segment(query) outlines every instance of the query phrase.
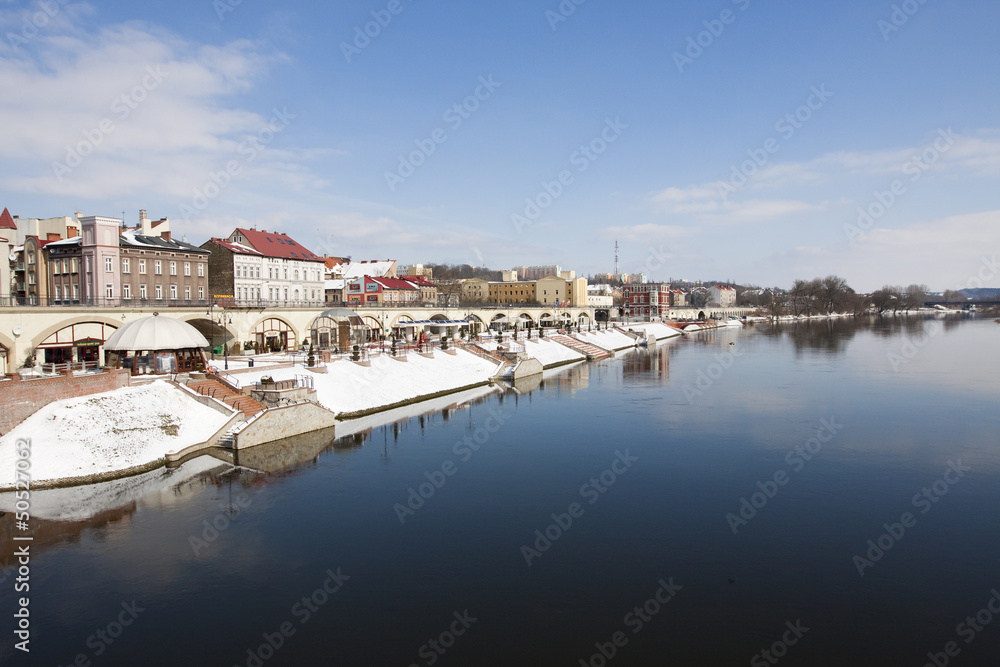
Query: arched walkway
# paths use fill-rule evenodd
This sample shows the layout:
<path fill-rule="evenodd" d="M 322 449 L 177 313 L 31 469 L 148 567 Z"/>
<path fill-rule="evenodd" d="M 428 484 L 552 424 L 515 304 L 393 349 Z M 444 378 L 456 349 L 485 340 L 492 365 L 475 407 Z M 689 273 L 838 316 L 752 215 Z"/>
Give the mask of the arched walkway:
<path fill-rule="evenodd" d="M 100 363 L 102 358 L 102 346 L 107 339 L 123 322 L 104 317 L 75 317 L 67 322 L 49 327 L 33 340 L 36 361 L 43 363 L 53 363 L 57 364 L 75 362 Z"/>
<path fill-rule="evenodd" d="M 279 351 L 295 349 L 298 339 L 294 328 L 281 318 L 267 317 L 257 322 L 250 330 L 251 342 L 255 342 L 262 351 Z"/>

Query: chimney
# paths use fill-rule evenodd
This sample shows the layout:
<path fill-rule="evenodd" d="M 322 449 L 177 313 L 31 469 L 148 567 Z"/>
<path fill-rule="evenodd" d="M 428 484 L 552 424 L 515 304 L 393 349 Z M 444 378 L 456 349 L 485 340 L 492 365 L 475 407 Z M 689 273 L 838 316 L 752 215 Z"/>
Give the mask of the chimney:
<path fill-rule="evenodd" d="M 171 233 L 169 230 L 167 231 L 162 232 L 160 236 L 165 240 L 170 241 L 171 239 Z"/>

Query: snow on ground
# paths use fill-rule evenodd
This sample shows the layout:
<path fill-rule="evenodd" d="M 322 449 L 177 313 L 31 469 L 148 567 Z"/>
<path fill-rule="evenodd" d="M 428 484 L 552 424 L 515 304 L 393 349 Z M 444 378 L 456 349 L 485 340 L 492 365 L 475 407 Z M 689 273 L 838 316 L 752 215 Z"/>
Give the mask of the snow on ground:
<path fill-rule="evenodd" d="M 636 340 L 616 330 L 604 330 L 597 332 L 585 332 L 581 334 L 575 334 L 575 337 L 587 343 L 606 350 L 617 350 L 634 347 L 636 344 Z"/>
<path fill-rule="evenodd" d="M 409 354 L 405 363 L 384 355 L 371 358 L 369 368 L 348 360 L 337 360 L 326 365 L 327 373 L 311 373 L 301 366 L 240 373 L 239 378 L 242 386 L 258 382 L 262 376 L 269 375 L 276 381 L 292 379 L 297 375 L 307 374 L 313 379 L 319 403 L 337 413 L 374 409 L 420 396 L 458 388 L 487 381 L 497 370 L 497 364 L 462 350 L 457 350 L 455 355 L 435 350 L 433 360 L 416 354 Z"/>
<path fill-rule="evenodd" d="M 156 381 L 150 384 L 54 402 L 42 408 L 0 439 L 0 488 L 11 488 L 15 483 L 16 440 L 26 439 L 31 441 L 30 474 L 33 483 L 119 471 L 156 461 L 168 453 L 206 440 L 228 421 L 225 415 L 201 404 L 181 390 L 164 381 Z"/>
<path fill-rule="evenodd" d="M 568 361 L 581 361 L 586 360 L 586 356 L 579 352 L 554 341 L 543 339 L 533 339 L 525 343 L 525 352 L 531 357 L 535 358 L 545 367 L 550 365 Z"/>
<path fill-rule="evenodd" d="M 249 368 L 249 360 L 241 360 L 229 359 L 228 364 L 230 370 Z M 208 361 L 208 365 L 219 371 L 225 371 L 225 361 L 221 358 Z M 280 363 L 275 360 L 254 360 L 254 367 L 264 367 Z"/>
<path fill-rule="evenodd" d="M 678 329 L 659 322 L 652 322 L 648 323 L 637 323 L 625 325 L 624 328 L 634 330 L 638 332 L 643 332 L 647 335 L 653 335 L 657 340 L 661 340 L 682 335 Z"/>
<path fill-rule="evenodd" d="M 170 469 L 163 467 L 141 474 L 100 483 L 61 488 L 33 490 L 31 494 L 31 516 L 49 520 L 72 521 L 83 521 L 103 512 L 120 508 L 141 500 L 145 504 L 170 505 L 176 503 L 181 495 L 179 491 L 183 485 L 192 483 L 195 479 L 212 470 L 217 474 L 233 469 L 231 465 L 206 454 L 187 461 L 178 468 Z M 0 509 L 9 512 L 15 512 L 15 492 L 0 493 Z"/>
<path fill-rule="evenodd" d="M 503 391 L 499 386 L 483 386 L 409 405 L 377 413 L 354 419 L 350 419 L 338 422 L 335 432 L 335 437 L 339 439 L 358 433 L 387 425 L 397 421 L 403 421 L 423 415 L 435 414 L 446 408 L 462 408 L 468 405 L 481 400 L 488 396 Z"/>

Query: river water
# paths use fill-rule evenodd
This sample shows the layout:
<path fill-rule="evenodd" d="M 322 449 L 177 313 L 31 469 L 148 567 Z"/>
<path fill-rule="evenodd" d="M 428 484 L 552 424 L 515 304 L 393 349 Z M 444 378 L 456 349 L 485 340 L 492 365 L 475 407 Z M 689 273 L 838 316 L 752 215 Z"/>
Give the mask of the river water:
<path fill-rule="evenodd" d="M 506 392 L 483 390 L 439 401 L 431 414 L 375 418 L 322 435 L 247 454 L 236 469 L 207 457 L 134 484 L 32 495 L 40 513 L 31 563 L 31 654 L 16 652 L 8 629 L 0 647 L 2 664 L 185 665 L 725 665 L 988 665 L 1000 654 L 1000 327 L 990 319 L 914 319 L 883 322 L 828 321 L 705 332 L 594 363 L 547 372 L 543 383 Z M 12 625 L 14 576 L 8 568 L 0 585 L 5 625 Z M 13 552 L 9 514 L 0 525 L 4 556 Z"/>

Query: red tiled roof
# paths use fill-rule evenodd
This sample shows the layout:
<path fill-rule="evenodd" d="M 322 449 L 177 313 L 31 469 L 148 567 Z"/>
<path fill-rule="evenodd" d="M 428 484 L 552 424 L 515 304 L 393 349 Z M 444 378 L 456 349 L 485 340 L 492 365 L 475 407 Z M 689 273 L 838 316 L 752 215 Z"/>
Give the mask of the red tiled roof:
<path fill-rule="evenodd" d="M 265 256 L 270 257 L 307 261 L 324 262 L 323 258 L 318 256 L 311 251 L 300 245 L 284 233 L 276 232 L 270 232 L 239 228 L 235 230 L 247 240 L 248 244 Z"/>
<path fill-rule="evenodd" d="M 403 276 L 399 276 L 399 278 L 410 282 L 416 285 L 420 286 L 424 286 L 431 287 L 436 286 L 435 283 L 430 282 L 421 276 L 417 276 L 405 275 Z"/>
<path fill-rule="evenodd" d="M 324 257 L 324 262 L 327 268 L 328 269 L 332 269 L 336 266 L 350 263 L 351 259 L 344 257 Z"/>
<path fill-rule="evenodd" d="M 11 215 L 6 207 L 0 215 L 0 229 L 12 229 L 16 230 L 16 226 Z"/>
<path fill-rule="evenodd" d="M 252 251 L 253 249 L 241 244 L 234 243 L 224 239 L 214 238 L 210 238 L 210 242 L 214 243 L 236 254 L 255 255 L 261 255 L 261 253 Z"/>
<path fill-rule="evenodd" d="M 366 277 L 366 278 L 381 285 L 385 289 L 417 289 L 416 285 L 407 280 L 396 278 L 370 277 Z"/>

